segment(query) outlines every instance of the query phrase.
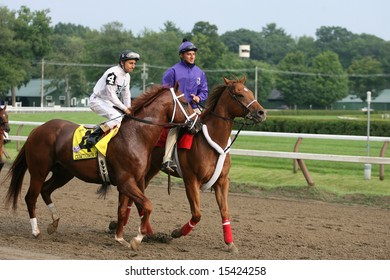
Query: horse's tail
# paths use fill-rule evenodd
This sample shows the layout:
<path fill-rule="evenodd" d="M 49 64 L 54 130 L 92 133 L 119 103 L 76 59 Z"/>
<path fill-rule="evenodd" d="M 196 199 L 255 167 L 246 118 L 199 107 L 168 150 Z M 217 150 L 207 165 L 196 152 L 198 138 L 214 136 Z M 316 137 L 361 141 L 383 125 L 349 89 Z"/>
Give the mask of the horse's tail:
<path fill-rule="evenodd" d="M 97 191 L 96 193 L 99 195 L 99 198 L 103 198 L 105 199 L 110 188 L 111 184 L 109 183 L 103 183 Z"/>
<path fill-rule="evenodd" d="M 8 206 L 12 203 L 12 208 L 16 211 L 19 196 L 21 192 L 24 176 L 27 170 L 27 164 L 26 157 L 25 146 L 22 147 L 16 158 L 13 163 L 6 175 L 5 180 L 11 177 L 10 185 L 5 198 L 6 206 Z"/>

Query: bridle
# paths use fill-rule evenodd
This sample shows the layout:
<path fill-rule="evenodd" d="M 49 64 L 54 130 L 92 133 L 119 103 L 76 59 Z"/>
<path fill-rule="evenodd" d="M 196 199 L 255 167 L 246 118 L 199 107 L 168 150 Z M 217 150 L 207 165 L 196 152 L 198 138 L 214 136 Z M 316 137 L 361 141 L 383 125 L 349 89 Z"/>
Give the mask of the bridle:
<path fill-rule="evenodd" d="M 143 119 L 136 117 L 132 115 L 127 115 L 124 113 L 120 116 L 117 118 L 124 116 L 125 116 L 136 121 L 152 125 L 156 125 L 165 127 L 169 128 L 174 127 L 185 127 L 189 130 L 193 129 L 197 122 L 199 115 L 194 112 L 193 114 L 189 114 L 183 105 L 186 102 L 181 102 L 179 99 L 184 96 L 184 94 L 177 96 L 174 90 L 174 88 L 170 88 L 170 91 L 173 99 L 174 105 L 173 111 L 171 119 L 169 123 L 158 123 Z M 177 107 L 183 113 L 186 119 L 187 120 L 183 123 L 173 123 L 176 112 L 178 110 Z M 149 104 L 154 100 L 152 100 L 147 104 Z M 121 109 L 117 108 L 115 109 L 119 110 Z"/>
<path fill-rule="evenodd" d="M 243 118 L 251 120 L 253 118 L 250 111 L 249 107 L 256 102 L 258 103 L 259 102 L 255 99 L 254 99 L 246 105 L 245 105 L 238 99 L 236 94 L 234 92 L 234 83 L 230 84 L 232 85 L 227 86 L 229 91 L 230 96 L 236 101 L 237 101 L 244 110 L 248 112 L 246 116 Z"/>
<path fill-rule="evenodd" d="M 10 131 L 9 124 L 7 119 L 8 119 L 7 115 L 4 109 L 1 109 L 0 112 L 1 112 L 0 115 L 0 131 L 10 132 L 8 131 Z"/>
<path fill-rule="evenodd" d="M 172 95 L 172 97 L 174 101 L 174 108 L 172 116 L 170 123 L 173 123 L 174 117 L 178 106 L 186 118 L 185 124 L 189 125 L 188 126 L 188 130 L 189 130 L 193 129 L 198 120 L 198 114 L 194 112 L 194 113 L 190 115 L 189 116 L 187 111 L 183 106 L 183 105 L 179 99 L 180 98 L 184 96 L 184 94 L 177 96 L 174 90 L 174 88 L 170 88 L 170 91 Z"/>

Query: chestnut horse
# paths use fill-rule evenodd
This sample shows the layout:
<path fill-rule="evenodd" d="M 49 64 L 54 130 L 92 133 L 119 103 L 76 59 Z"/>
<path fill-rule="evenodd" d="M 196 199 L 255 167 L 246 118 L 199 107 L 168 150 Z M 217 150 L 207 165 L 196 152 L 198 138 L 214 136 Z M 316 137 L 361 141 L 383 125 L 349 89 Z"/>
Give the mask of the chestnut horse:
<path fill-rule="evenodd" d="M 152 204 L 144 194 L 145 183 L 144 178 L 150 166 L 150 155 L 163 130 L 164 125 L 175 126 L 184 126 L 194 122 L 190 119 L 196 115 L 187 101 L 179 91 L 177 83 L 175 87 L 170 89 L 162 86 L 156 86 L 139 96 L 132 104 L 133 117 L 125 117 L 116 135 L 110 140 L 107 150 L 106 162 L 111 184 L 116 186 L 121 198 L 118 207 L 118 226 L 116 231 L 115 240 L 126 246 L 137 249 L 149 225 L 149 217 L 152 210 Z M 46 122 L 32 131 L 16 158 L 7 175 L 11 180 L 6 199 L 7 206 L 12 203 L 14 209 L 16 209 L 25 173 L 28 169 L 31 177 L 29 188 L 25 198 L 32 228 L 32 234 L 36 237 L 40 236 L 36 215 L 36 204 L 39 193 L 51 212 L 53 223 L 49 225 L 48 230 L 49 234 L 55 231 L 58 225 L 59 216 L 51 197 L 53 191 L 63 186 L 75 177 L 89 183 L 103 184 L 99 189 L 101 196 L 106 194 L 109 184 L 103 182 L 99 174 L 98 163 L 96 159 L 73 160 L 72 149 L 72 137 L 79 125 L 68 121 L 56 119 Z M 138 235 L 132 239 L 130 244 L 124 240 L 123 227 L 129 198 L 134 201 L 138 208 L 144 210 Z M 52 176 L 47 180 L 48 173 L 52 171 Z"/>
<path fill-rule="evenodd" d="M 228 203 L 229 179 L 229 172 L 231 165 L 231 159 L 229 153 L 230 143 L 230 138 L 233 127 L 234 119 L 238 116 L 256 123 L 260 123 L 266 119 L 266 111 L 262 106 L 254 97 L 254 93 L 244 85 L 246 78 L 244 77 L 239 80 L 231 80 L 224 78 L 225 83 L 216 87 L 210 94 L 207 101 L 205 109 L 200 116 L 202 124 L 202 132 L 195 135 L 190 149 L 177 149 L 176 157 L 180 171 L 175 173 L 174 176 L 183 178 L 190 207 L 192 216 L 190 220 L 180 228 L 174 230 L 170 235 L 174 238 L 178 238 L 189 234 L 201 218 L 200 199 L 200 191 L 211 188 L 214 189 L 216 199 L 220 212 L 224 237 L 224 241 L 227 245 L 227 249 L 232 252 L 237 252 L 238 250 L 234 243 L 230 222 Z M 155 148 L 152 154 L 152 162 L 151 167 L 145 178 L 146 187 L 154 176 L 159 172 L 164 152 L 164 148 Z M 153 232 L 150 226 L 149 233 Z"/>
<path fill-rule="evenodd" d="M 7 133 L 11 130 L 10 129 L 8 121 L 8 115 L 6 111 L 6 106 L 2 107 L 0 107 L 0 171 L 1 171 L 4 165 L 3 156 L 4 135 L 4 132 L 8 132 Z"/>

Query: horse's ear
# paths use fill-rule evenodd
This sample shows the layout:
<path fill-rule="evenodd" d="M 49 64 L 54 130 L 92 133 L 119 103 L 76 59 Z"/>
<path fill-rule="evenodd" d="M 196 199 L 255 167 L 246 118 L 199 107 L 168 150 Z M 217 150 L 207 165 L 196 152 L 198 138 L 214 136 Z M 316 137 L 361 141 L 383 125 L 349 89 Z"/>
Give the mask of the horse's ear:
<path fill-rule="evenodd" d="M 174 92 L 177 92 L 179 88 L 179 84 L 177 80 L 174 85 Z"/>
<path fill-rule="evenodd" d="M 246 76 L 243 76 L 240 81 L 243 85 L 246 81 Z"/>
<path fill-rule="evenodd" d="M 225 77 L 223 77 L 225 84 L 228 85 L 230 84 L 230 80 Z"/>

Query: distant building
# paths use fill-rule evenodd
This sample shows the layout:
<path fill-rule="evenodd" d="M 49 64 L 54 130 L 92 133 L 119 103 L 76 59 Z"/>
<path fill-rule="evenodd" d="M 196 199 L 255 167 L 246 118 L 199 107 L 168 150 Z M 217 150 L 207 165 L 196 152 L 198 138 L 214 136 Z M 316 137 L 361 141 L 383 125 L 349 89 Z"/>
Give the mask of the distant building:
<path fill-rule="evenodd" d="M 348 96 L 339 101 L 335 102 L 332 109 L 358 110 L 359 110 L 365 107 L 367 107 L 367 102 L 363 102 L 360 98 L 355 95 L 348 95 Z M 390 110 L 390 89 L 386 89 L 382 91 L 381 91 L 377 97 L 373 99 L 372 100 L 371 105 L 370 107 L 376 111 L 386 111 Z"/>
<path fill-rule="evenodd" d="M 16 107 L 41 107 L 41 79 L 31 79 L 26 86 L 23 86 L 16 90 Z M 66 97 L 65 92 L 54 87 L 49 87 L 51 80 L 44 80 L 44 87 L 43 106 L 46 107 L 60 106 L 63 107 L 67 106 Z M 89 104 L 89 95 L 82 97 L 71 97 L 70 103 L 72 107 L 87 107 Z M 141 89 L 137 87 L 131 89 L 132 98 L 138 97 L 141 93 Z M 11 91 L 6 95 L 5 102 L 11 105 L 12 101 Z"/>
<path fill-rule="evenodd" d="M 362 101 L 358 96 L 354 95 L 348 95 L 348 96 L 336 102 L 332 105 L 332 109 L 341 110 L 360 110 L 365 107 L 367 107 L 367 103 Z M 267 100 L 261 103 L 268 109 L 288 109 L 288 107 L 285 103 L 284 98 L 282 93 L 276 89 L 273 89 L 270 94 Z M 372 100 L 371 104 L 371 108 L 377 111 L 390 111 L 390 89 L 386 89 L 381 91 L 377 97 Z M 293 107 L 289 109 L 294 109 Z"/>

